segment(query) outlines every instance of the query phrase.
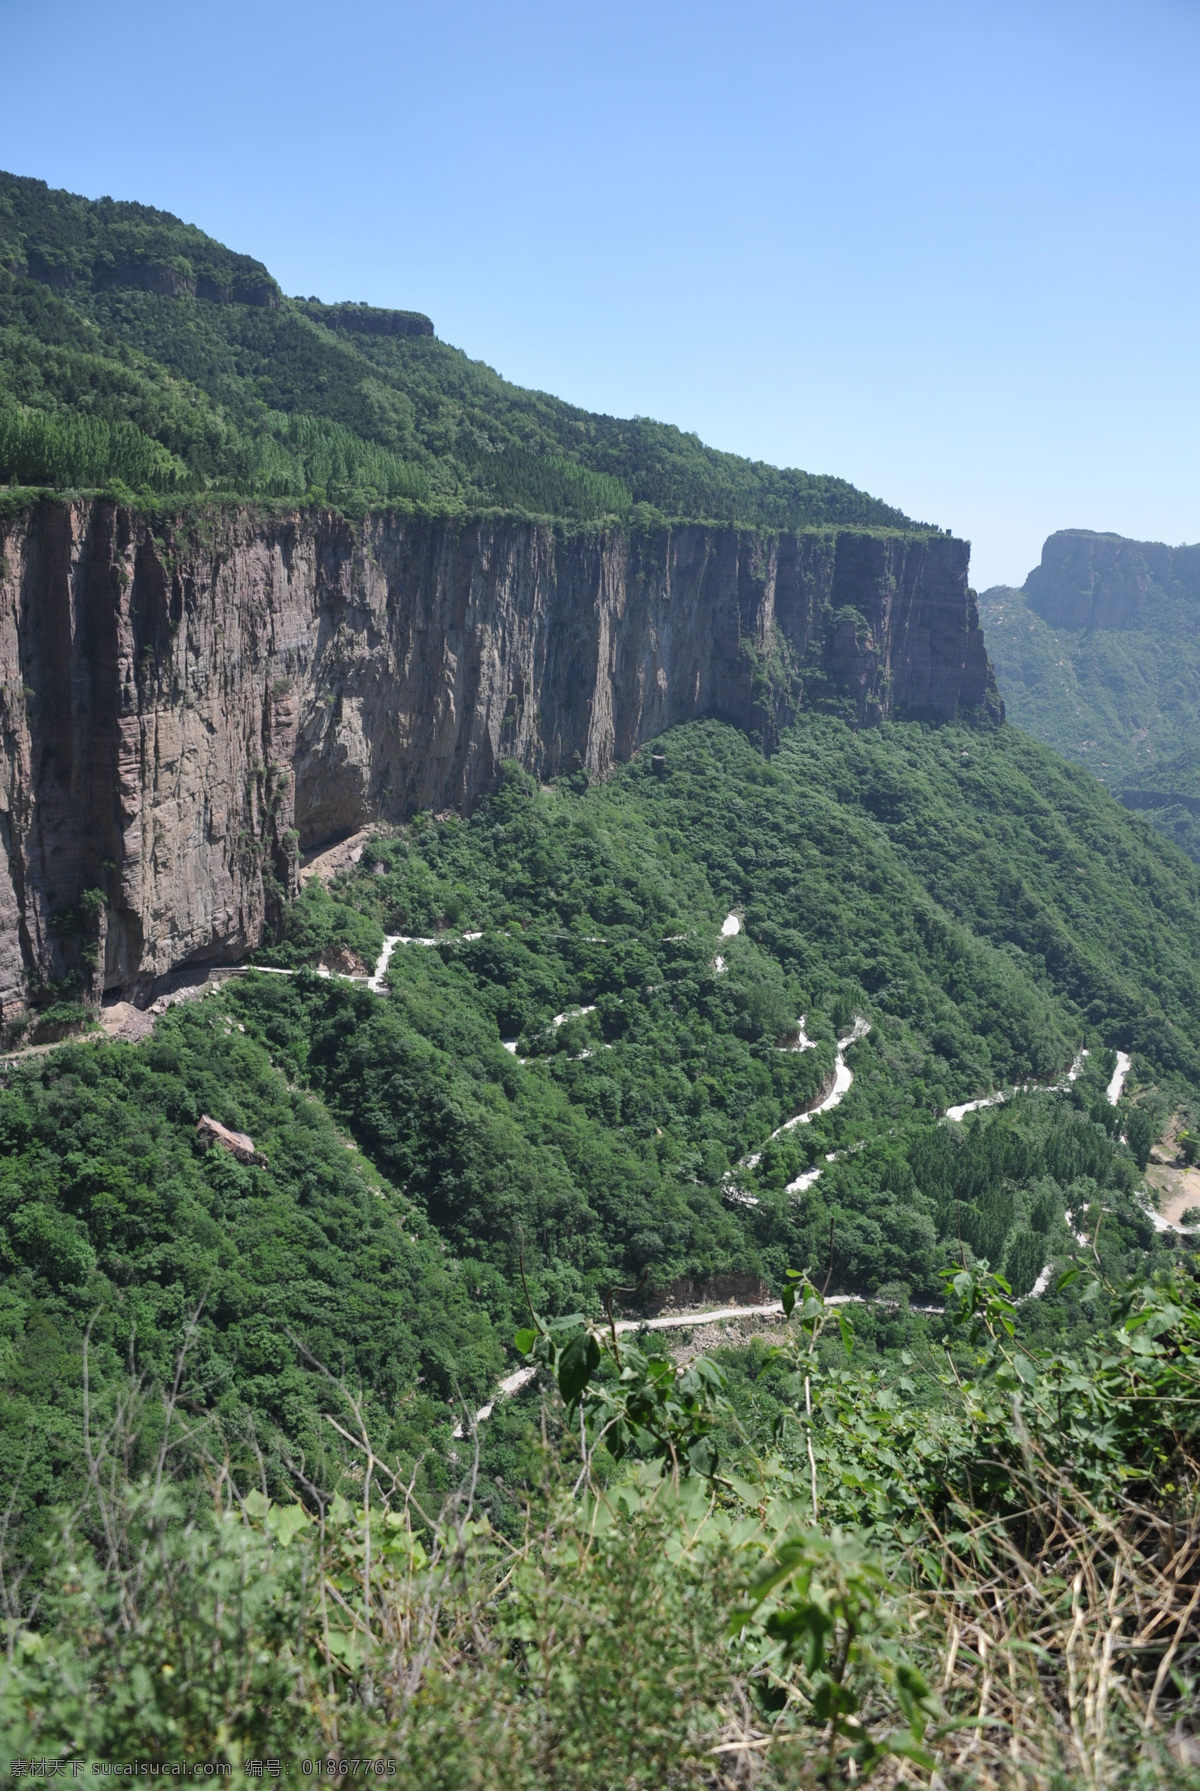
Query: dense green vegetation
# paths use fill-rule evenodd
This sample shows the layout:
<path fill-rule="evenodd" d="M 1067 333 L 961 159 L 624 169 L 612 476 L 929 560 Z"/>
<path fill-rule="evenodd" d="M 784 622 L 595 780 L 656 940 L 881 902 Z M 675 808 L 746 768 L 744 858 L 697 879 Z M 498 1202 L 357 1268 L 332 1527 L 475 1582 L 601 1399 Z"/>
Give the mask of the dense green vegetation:
<path fill-rule="evenodd" d="M 938 1205 L 909 1167 L 940 1109 L 1007 1083 L 1058 1078 L 1086 1038 L 1095 1056 L 1071 1097 L 1090 1115 L 1109 1072 L 1103 1037 L 1141 1053 L 1147 1076 L 1193 1077 L 1197 1046 L 1189 967 L 1196 948 L 1195 872 L 1077 773 L 1036 796 L 1054 761 L 1018 736 L 897 728 L 866 737 L 816 718 L 793 730 L 769 765 L 731 728 L 697 723 L 668 737 L 666 779 L 639 761 L 599 788 L 542 793 L 515 772 L 470 821 L 423 822 L 376 843 L 338 893 L 394 932 L 441 938 L 437 947 L 400 946 L 390 961 L 392 1000 L 382 1012 L 365 993 L 323 985 L 317 1017 L 300 986 L 275 982 L 253 1001 L 277 1051 L 293 1051 L 375 1160 L 422 1197 L 458 1251 L 487 1250 L 513 1280 L 518 1218 L 530 1247 L 553 1262 L 567 1302 L 607 1275 L 704 1278 L 737 1266 L 776 1280 L 789 1260 L 820 1258 L 834 1218 L 837 1285 L 868 1291 L 898 1280 L 928 1296 L 959 1215 Z M 841 1108 L 762 1146 L 830 1080 L 834 1040 L 861 1011 L 873 1030 L 849 1050 L 856 1082 Z M 1017 1177 L 1054 1179 L 1055 1224 L 1070 1203 L 1064 1191 L 1081 1174 L 1127 1190 L 1132 1164 L 1095 1131 L 1096 1166 L 1060 1175 L 1031 1156 Z M 988 1253 L 1025 1252 L 1022 1284 L 1042 1267 L 1026 1216 L 1010 1215 Z M 784 1190 L 825 1152 L 876 1140 L 828 1169 L 800 1202 Z M 441 1098 L 427 1127 L 410 1095 L 419 1069 Z M 312 894 L 292 912 L 297 929 L 336 906 Z M 737 938 L 717 939 L 731 907 L 746 923 Z M 1146 883 L 1155 890 L 1151 938 L 1144 910 Z M 1030 1099 L 1062 1120 L 1069 1104 Z M 544 1143 L 554 1152 L 544 1169 L 532 1168 Z M 985 805 L 993 810 L 986 836 L 975 819 Z M 801 1017 L 813 1050 L 796 1050 Z M 754 1206 L 729 1198 L 731 1178 Z M 514 1121 L 526 1142 L 504 1141 Z"/>
<path fill-rule="evenodd" d="M 688 517 L 780 528 L 840 523 L 889 527 L 911 526 L 902 513 L 835 478 L 773 468 L 705 447 L 695 436 L 650 420 L 598 416 L 506 382 L 486 366 L 436 340 L 427 318 L 365 306 L 286 298 L 263 266 L 160 210 L 106 199 L 92 202 L 23 178 L 0 174 L 0 481 L 71 488 L 118 485 L 149 493 L 214 493 L 348 505 L 424 501 L 443 506 L 496 506 L 583 520 L 608 515 Z"/>
<path fill-rule="evenodd" d="M 1022 591 L 997 587 L 980 595 L 980 613 L 1010 721 L 1088 770 L 1197 860 L 1200 853 L 1200 590 L 1181 576 L 1164 586 L 1147 574 L 1144 600 L 1123 626 L 1070 628 L 1050 624 Z M 1177 550 L 1173 558 L 1190 572 L 1189 550 Z"/>
<path fill-rule="evenodd" d="M 287 910 L 271 969 L 230 980 L 162 1017 L 141 1046 L 81 1041 L 10 1067 L 0 1086 L 0 1542 L 10 1661 L 0 1670 L 0 1731 L 12 1756 L 393 1759 L 404 1786 L 845 1783 L 871 1766 L 898 1783 L 903 1760 L 949 1784 L 1104 1782 L 1095 1760 L 1131 1763 L 1146 1784 L 1183 1782 L 1168 1741 L 1194 1692 L 1196 1628 L 1179 1595 L 1194 1534 L 1196 1295 L 1139 1197 L 1148 1144 L 1181 1108 L 1194 1125 L 1200 1021 L 1193 998 L 1200 872 L 1085 775 L 1014 731 L 845 724 L 810 716 L 769 760 L 733 728 L 694 722 L 599 786 L 578 775 L 548 790 L 512 770 L 470 819 L 423 818 L 371 842 L 330 892 L 315 883 Z M 798 1285 L 877 1302 L 831 1310 L 802 1286 L 791 1337 L 693 1364 L 593 1325 L 605 1303 Z M 472 1438 L 470 1414 L 524 1355 L 540 1373 Z M 1065 1083 L 949 1124 L 944 1107 L 1011 1082 Z M 203 1148 L 200 1113 L 250 1134 L 266 1166 Z M 1073 1673 L 1108 1673 L 1115 1688 L 1072 1719 Z M 312 967 L 371 964 L 388 933 L 385 989 Z M 842 1058 L 854 1072 L 843 1102 L 802 1125 Z M 1112 1654 L 1149 1607 L 1177 1636 L 1168 1661 L 1160 1632 Z M 1117 1107 L 1104 1093 L 1120 1045 L 1135 1079 Z"/>
<path fill-rule="evenodd" d="M 94 1475 L 65 1528 L 37 1623 L 10 1622 L 10 1654 L 0 1666 L 0 1765 L 22 1773 L 28 1760 L 226 1762 L 244 1774 L 379 1773 L 414 1791 L 684 1786 L 719 1788 L 931 1783 L 950 1786 L 1189 1785 L 1200 1633 L 1195 1614 L 1200 1307 L 1194 1268 L 1117 1289 L 1080 1264 L 1064 1272 L 1096 1314 L 1090 1338 L 1073 1353 L 1031 1346 L 1003 1281 L 980 1267 L 946 1274 L 950 1353 L 917 1336 L 882 1367 L 855 1362 L 853 1326 L 802 1276 L 789 1280 L 790 1324 L 747 1358 L 679 1364 L 577 1317 L 550 1324 L 535 1313 L 515 1341 L 541 1372 L 521 1401 L 528 1414 L 526 1519 L 510 1539 L 488 1522 L 476 1455 L 455 1498 L 434 1518 L 373 1437 L 349 1388 L 327 1394 L 358 1481 L 332 1498 L 305 1478 L 279 1500 L 205 1448 L 211 1490 L 199 1509 L 164 1467 L 196 1447 L 168 1398 L 145 1476 L 131 1484 L 120 1455 L 137 1455 L 144 1415 L 135 1404 L 111 1435 L 91 1440 Z"/>
<path fill-rule="evenodd" d="M 151 1383 L 167 1379 L 190 1314 L 197 1313 L 184 1386 L 189 1407 L 280 1493 L 300 1450 L 313 1483 L 336 1484 L 343 1470 L 321 1437 L 323 1375 L 308 1354 L 362 1387 L 372 1430 L 435 1502 L 445 1489 L 450 1428 L 504 1368 L 527 1290 L 545 1313 L 597 1312 L 611 1286 L 679 1297 L 730 1274 L 777 1289 L 792 1265 L 830 1274 L 834 1291 L 935 1305 L 947 1256 L 987 1257 L 1024 1295 L 1086 1228 L 1114 1282 L 1166 1251 L 1137 1196 L 1147 1145 L 1177 1105 L 1193 1118 L 1200 1021 L 1192 996 L 1200 872 L 1087 778 L 1014 732 L 894 725 L 863 735 L 816 716 L 790 729 L 770 763 L 730 726 L 698 722 L 667 736 L 665 777 L 642 758 L 592 788 L 579 776 L 546 791 L 513 770 L 474 815 L 382 833 L 331 894 L 311 882 L 263 960 L 295 974 L 250 974 L 164 1016 L 144 1046 L 78 1043 L 10 1070 L 0 1091 L 4 1343 L 3 1472 L 18 1482 L 21 1545 L 38 1556 L 80 1434 L 82 1340 L 91 1321 L 90 1374 L 98 1410 L 117 1397 L 130 1358 Z M 946 1106 L 1016 1082 L 1058 1083 L 1085 1044 L 1083 1072 L 1061 1093 L 1030 1092 L 957 1126 L 938 1120 Z M 194 1127 L 202 1111 L 255 1139 L 266 1169 L 202 1151 Z M 305 966 L 374 963 L 385 931 L 434 941 L 396 945 L 383 994 Z M 857 1015 L 871 1028 L 842 1051 L 855 1079 L 843 1103 L 788 1131 L 778 1129 L 819 1100 Z M 1115 1045 L 1134 1052 L 1133 1102 L 1104 1099 Z M 1044 1296 L 1036 1311 L 1051 1330 L 1081 1323 L 1076 1306 Z M 499 1421 L 487 1445 L 508 1474 L 513 1441 Z"/>
<path fill-rule="evenodd" d="M 1200 740 L 1174 758 L 1163 759 L 1143 772 L 1122 791 L 1122 798 L 1126 805 L 1139 811 L 1194 859 L 1200 861 Z"/>
<path fill-rule="evenodd" d="M 1012 592 L 984 601 L 1012 713 L 1146 808 L 1125 812 L 1095 780 L 1015 730 L 892 724 L 860 734 L 832 715 L 805 714 L 767 757 L 728 725 L 692 722 L 598 786 L 580 772 L 544 789 L 512 766 L 473 814 L 380 831 L 331 890 L 310 881 L 249 970 L 164 1013 L 141 1045 L 87 1037 L 0 1068 L 0 1769 L 43 1759 L 251 1763 L 384 1758 L 405 1787 L 832 1786 L 864 1778 L 954 1786 L 1194 1783 L 1200 1304 L 1188 1237 L 1154 1229 L 1143 1180 L 1151 1147 L 1171 1120 L 1192 1157 L 1200 1118 L 1200 873 L 1153 826 L 1196 846 L 1194 646 L 1176 587 L 1153 589 L 1135 628 L 1053 631 Z M 151 208 L 78 198 L 0 175 L 0 481 L 140 493 L 147 504 L 228 495 L 275 503 L 497 506 L 582 521 L 679 517 L 785 526 L 918 527 L 843 482 L 741 461 L 657 422 L 599 417 L 514 386 L 440 342 L 419 314 L 285 297 L 262 265 Z M 709 1361 L 610 1319 L 781 1290 L 789 1325 Z M 249 1162 L 197 1133 L 202 1114 L 253 1140 Z M 480 1427 L 472 1414 L 522 1364 L 531 1378 Z M 1118 1049 L 1134 1059 L 1122 1098 L 1107 1095 Z M 1005 1091 L 960 1123 L 947 1109 Z"/>
<path fill-rule="evenodd" d="M 182 462 L 130 421 L 113 421 L 81 413 L 53 413 L 9 406 L 0 412 L 0 466 L 18 484 L 73 488 L 101 485 L 115 479 L 129 486 L 168 490 L 179 488 L 187 481 L 187 470 Z"/>
<path fill-rule="evenodd" d="M 3 1395 L 0 1399 L 0 1482 L 17 1487 L 35 1533 L 48 1504 L 63 1493 L 57 1478 L 78 1453 L 82 1410 L 82 1347 L 90 1333 L 90 1373 L 96 1411 L 109 1415 L 112 1390 L 131 1369 L 151 1383 L 169 1382 L 182 1336 L 196 1320 L 182 1393 L 191 1411 L 217 1418 L 240 1459 L 307 1460 L 315 1473 L 323 1457 L 320 1383 L 299 1345 L 366 1387 L 381 1437 L 419 1453 L 459 1389 L 482 1394 L 503 1359 L 461 1267 L 450 1262 L 422 1215 L 348 1148 L 317 1099 L 286 1081 L 222 1006 L 211 1000 L 171 1012 L 144 1048 L 92 1043 L 68 1046 L 11 1077 L 0 1096 L 0 1244 Z M 220 1149 L 204 1154 L 194 1132 L 201 1112 L 254 1137 L 268 1167 L 243 1166 Z"/>
<path fill-rule="evenodd" d="M 983 736 L 962 726 L 930 729 L 916 723 L 857 733 L 834 719 L 810 716 L 789 729 L 769 762 L 736 729 L 710 721 L 676 729 L 662 741 L 667 775 L 656 777 L 648 753 L 597 787 L 538 792 L 515 770 L 469 821 L 421 818 L 390 842 L 384 837 L 340 888 L 342 898 L 374 914 L 389 931 L 485 931 L 490 943 L 446 947 L 467 961 L 490 950 L 494 931 L 546 928 L 540 954 L 639 937 L 663 954 L 668 944 L 710 968 L 723 915 L 736 909 L 745 933 L 720 947 L 730 966 L 723 1002 L 752 1002 L 732 992 L 753 979 L 757 990 L 746 1036 L 776 1040 L 809 1009 L 846 1026 L 856 1005 L 919 1029 L 934 1046 L 918 1068 L 928 1087 L 907 1086 L 908 1102 L 935 1107 L 1068 1064 L 1084 1029 L 1102 1026 L 1107 1043 L 1144 1052 L 1161 1067 L 1195 1075 L 1200 1029 L 1192 994 L 1193 965 L 1200 947 L 1200 874 L 1090 780 L 1008 729 Z M 559 1011 L 567 999 L 589 1004 L 604 990 L 583 965 L 565 965 L 539 1010 Z M 498 1022 L 509 1035 L 522 1030 L 525 1008 L 498 1008 Z"/>

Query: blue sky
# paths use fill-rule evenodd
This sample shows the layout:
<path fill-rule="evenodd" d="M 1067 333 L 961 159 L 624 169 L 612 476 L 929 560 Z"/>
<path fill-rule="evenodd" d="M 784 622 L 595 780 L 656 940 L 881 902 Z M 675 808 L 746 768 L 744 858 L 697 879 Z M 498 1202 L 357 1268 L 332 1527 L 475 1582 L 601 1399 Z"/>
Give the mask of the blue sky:
<path fill-rule="evenodd" d="M 0 0 L 0 165 L 78 191 L 157 203 L 266 261 L 287 291 L 426 309 L 445 338 L 514 379 L 602 411 L 663 417 L 742 454 L 844 476 L 918 516 L 971 537 L 975 583 L 1020 582 L 1053 527 L 1086 526 L 1172 541 L 1200 539 L 1200 5 L 1141 3 L 791 3 L 458 4 L 231 0 Z"/>

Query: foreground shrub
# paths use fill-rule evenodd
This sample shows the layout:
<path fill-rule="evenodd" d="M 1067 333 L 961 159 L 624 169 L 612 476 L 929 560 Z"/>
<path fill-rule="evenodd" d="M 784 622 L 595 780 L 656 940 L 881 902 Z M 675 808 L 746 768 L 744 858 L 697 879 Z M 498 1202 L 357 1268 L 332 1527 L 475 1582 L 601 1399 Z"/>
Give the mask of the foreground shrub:
<path fill-rule="evenodd" d="M 401 1785 L 441 1787 L 818 1786 L 861 1782 L 1037 1787 L 1196 1783 L 1195 1694 L 1200 1647 L 1200 1488 L 1192 1446 L 1200 1400 L 1200 1301 L 1189 1273 L 1128 1291 L 1090 1360 L 1021 1352 L 1005 1283 L 982 1267 L 948 1273 L 948 1299 L 974 1366 L 940 1411 L 901 1410 L 864 1371 L 834 1370 L 820 1345 L 830 1309 L 802 1277 L 792 1281 L 788 1335 L 775 1355 L 792 1377 L 793 1410 L 765 1455 L 738 1428 L 719 1367 L 702 1359 L 681 1367 L 598 1327 L 537 1319 L 517 1340 L 543 1373 L 544 1481 L 518 1533 L 503 1535 L 480 1513 L 477 1446 L 458 1495 L 433 1514 L 375 1453 L 352 1397 L 329 1420 L 357 1465 L 358 1503 L 305 1482 L 303 1503 L 246 1491 L 195 1437 L 209 1490 L 199 1507 L 166 1481 L 167 1442 L 147 1483 L 122 1482 L 118 1450 L 89 1445 L 88 1502 L 67 1521 L 56 1570 L 35 1608 L 19 1619 L 9 1579 L 9 1658 L 0 1685 L 5 1767 L 32 1758 L 250 1763 L 390 1759 Z"/>

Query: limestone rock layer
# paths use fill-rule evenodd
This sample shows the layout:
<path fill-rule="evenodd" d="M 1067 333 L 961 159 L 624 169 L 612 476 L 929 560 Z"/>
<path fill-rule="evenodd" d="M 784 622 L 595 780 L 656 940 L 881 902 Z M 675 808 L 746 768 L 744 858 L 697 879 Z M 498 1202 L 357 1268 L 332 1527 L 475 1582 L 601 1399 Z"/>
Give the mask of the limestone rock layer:
<path fill-rule="evenodd" d="M 73 504 L 44 500 L 0 522 L 0 1019 L 9 1020 L 34 990 L 61 987 L 137 995 L 182 963 L 236 959 L 254 946 L 296 883 L 298 852 L 379 819 L 472 805 L 510 758 L 543 779 L 579 766 L 599 776 L 676 722 L 711 713 L 760 733 L 765 745 L 805 698 L 836 702 L 862 726 L 895 715 L 945 721 L 961 713 L 1002 716 L 967 578 L 968 545 L 944 536 L 834 532 L 775 536 L 713 525 L 568 531 L 524 519 L 373 515 L 357 522 L 312 510 L 268 517 L 238 508 L 154 522 L 107 500 Z"/>

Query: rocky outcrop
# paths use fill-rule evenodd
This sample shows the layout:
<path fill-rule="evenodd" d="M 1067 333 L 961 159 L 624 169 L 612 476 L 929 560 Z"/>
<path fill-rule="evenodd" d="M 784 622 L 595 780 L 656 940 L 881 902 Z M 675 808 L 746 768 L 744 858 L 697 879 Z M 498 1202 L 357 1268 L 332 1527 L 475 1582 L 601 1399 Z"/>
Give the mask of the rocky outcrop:
<path fill-rule="evenodd" d="M 803 617 L 785 607 L 779 618 L 786 638 L 806 641 L 807 658 L 819 641 L 823 668 L 836 687 L 853 694 L 859 723 L 869 725 L 892 715 L 935 721 L 949 720 L 965 709 L 998 721 L 1004 716 L 987 655 L 974 592 L 967 587 L 969 544 L 933 535 L 918 541 L 896 534 L 844 531 L 835 536 L 827 590 L 805 585 L 818 604 Z"/>
<path fill-rule="evenodd" d="M 314 298 L 299 302 L 307 315 L 327 327 L 357 334 L 398 337 L 432 337 L 435 333 L 431 319 L 423 313 L 371 306 L 365 303 L 344 302 L 333 304 L 324 304 Z"/>
<path fill-rule="evenodd" d="M 221 304 L 235 303 L 274 310 L 279 307 L 280 293 L 275 281 L 257 264 L 250 264 L 256 271 L 233 278 L 220 278 L 204 272 L 197 273 L 186 264 L 147 257 L 123 260 L 98 255 L 92 265 L 76 266 L 72 260 L 31 248 L 24 258 L 15 257 L 5 262 L 8 270 L 67 293 L 82 284 L 100 292 L 122 288 L 142 291 L 172 298 L 190 296 Z"/>
<path fill-rule="evenodd" d="M 218 1146 L 228 1151 L 240 1162 L 247 1165 L 265 1167 L 269 1164 L 267 1157 L 255 1148 L 253 1139 L 247 1134 L 231 1130 L 208 1115 L 202 1114 L 196 1126 L 196 1135 L 203 1148 L 208 1149 Z"/>
<path fill-rule="evenodd" d="M 765 744 L 802 701 L 834 702 L 862 726 L 895 716 L 1001 715 L 967 578 L 968 546 L 944 536 L 834 532 L 772 536 L 695 524 L 631 535 L 613 527 L 571 533 L 519 519 L 371 516 L 357 523 L 312 511 L 267 519 L 245 510 L 200 513 L 165 525 L 105 501 L 73 505 L 45 500 L 0 525 L 0 1010 L 7 1021 L 34 987 L 137 995 L 177 965 L 240 958 L 296 886 L 298 851 L 380 819 L 471 805 L 510 758 L 544 778 L 577 766 L 599 775 L 675 723 L 710 712 L 759 733 Z"/>
<path fill-rule="evenodd" d="M 1156 591 L 1200 604 L 1200 546 L 1172 548 L 1160 543 L 1134 541 L 1117 535 L 1065 529 L 1046 538 L 1039 567 L 1030 572 L 1024 588 L 1030 607 L 1053 627 L 1076 629 L 1130 629 L 1146 625 L 1146 605 Z"/>

